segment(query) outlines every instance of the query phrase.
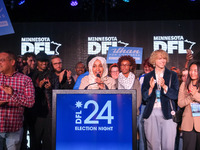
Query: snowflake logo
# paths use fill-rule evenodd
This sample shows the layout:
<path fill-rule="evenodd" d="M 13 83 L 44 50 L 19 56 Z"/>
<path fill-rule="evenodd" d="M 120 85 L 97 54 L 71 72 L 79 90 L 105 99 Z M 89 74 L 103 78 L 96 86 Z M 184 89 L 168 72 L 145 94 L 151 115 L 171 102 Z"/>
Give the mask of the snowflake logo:
<path fill-rule="evenodd" d="M 81 108 L 83 104 L 81 103 L 83 102 L 77 101 L 76 104 L 75 104 L 77 108 Z"/>

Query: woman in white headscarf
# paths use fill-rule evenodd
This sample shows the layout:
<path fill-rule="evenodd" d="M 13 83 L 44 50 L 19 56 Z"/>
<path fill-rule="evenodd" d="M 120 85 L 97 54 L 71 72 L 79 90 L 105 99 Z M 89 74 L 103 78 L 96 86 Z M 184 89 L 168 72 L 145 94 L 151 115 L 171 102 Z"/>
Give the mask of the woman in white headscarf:
<path fill-rule="evenodd" d="M 89 63 L 89 75 L 84 77 L 81 81 L 81 83 L 79 89 L 116 89 L 116 84 L 115 80 L 110 77 L 108 77 L 108 70 L 105 58 L 98 56 L 96 57 L 94 57 Z"/>

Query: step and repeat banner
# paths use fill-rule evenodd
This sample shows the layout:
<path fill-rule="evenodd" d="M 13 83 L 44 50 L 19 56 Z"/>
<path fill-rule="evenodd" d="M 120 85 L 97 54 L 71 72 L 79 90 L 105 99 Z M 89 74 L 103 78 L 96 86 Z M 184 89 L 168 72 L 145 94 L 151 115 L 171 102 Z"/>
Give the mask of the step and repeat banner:
<path fill-rule="evenodd" d="M 104 56 L 106 59 L 110 47 L 119 47 L 115 52 L 118 53 L 114 56 L 120 55 L 120 53 L 129 54 L 133 48 L 141 49 L 140 54 L 137 59 L 141 59 L 137 63 L 141 63 L 145 58 L 149 57 L 152 51 L 160 49 L 166 50 L 169 54 L 170 58 L 169 67 L 174 66 L 182 68 L 184 66 L 186 54 L 186 49 L 192 49 L 195 55 L 199 54 L 200 40 L 199 36 L 200 30 L 200 21 L 191 21 L 193 20 L 183 21 L 148 21 L 126 22 L 57 22 L 17 23 L 13 23 L 15 34 L 0 36 L 0 50 L 10 50 L 19 55 L 22 55 L 27 52 L 33 52 L 36 54 L 43 50 L 49 55 L 61 55 L 65 68 L 73 69 L 75 65 L 78 61 L 86 62 L 87 57 L 90 55 L 97 55 Z M 132 48 L 131 50 L 127 49 L 128 48 Z"/>

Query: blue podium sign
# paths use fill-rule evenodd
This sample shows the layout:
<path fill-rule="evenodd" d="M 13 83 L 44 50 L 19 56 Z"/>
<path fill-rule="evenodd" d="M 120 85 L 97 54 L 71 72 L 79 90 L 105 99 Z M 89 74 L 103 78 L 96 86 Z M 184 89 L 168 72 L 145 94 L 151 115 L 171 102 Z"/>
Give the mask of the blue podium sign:
<path fill-rule="evenodd" d="M 118 62 L 118 58 L 124 55 L 129 55 L 133 57 L 135 60 L 137 65 L 138 64 L 142 64 L 142 60 L 143 48 L 141 47 L 109 47 L 108 53 L 107 56 L 107 64 L 111 64 L 116 63 Z"/>
<path fill-rule="evenodd" d="M 129 150 L 136 149 L 136 95 L 134 90 L 125 91 L 113 90 L 60 90 L 54 90 L 53 93 L 53 147 L 57 150 L 68 150 L 66 149 L 75 150 Z"/>

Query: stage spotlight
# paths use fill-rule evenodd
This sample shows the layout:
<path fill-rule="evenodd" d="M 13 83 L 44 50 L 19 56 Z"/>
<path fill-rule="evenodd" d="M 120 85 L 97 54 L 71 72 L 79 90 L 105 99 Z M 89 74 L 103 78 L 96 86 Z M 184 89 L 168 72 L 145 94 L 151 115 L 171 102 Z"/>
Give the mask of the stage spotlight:
<path fill-rule="evenodd" d="M 25 2 L 25 0 L 20 0 L 18 3 L 18 5 L 23 5 Z"/>
<path fill-rule="evenodd" d="M 76 0 L 72 0 L 70 3 L 71 6 L 77 6 L 78 5 L 78 1 Z"/>
<path fill-rule="evenodd" d="M 130 2 L 130 0 L 122 0 L 125 2 Z"/>

